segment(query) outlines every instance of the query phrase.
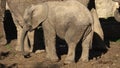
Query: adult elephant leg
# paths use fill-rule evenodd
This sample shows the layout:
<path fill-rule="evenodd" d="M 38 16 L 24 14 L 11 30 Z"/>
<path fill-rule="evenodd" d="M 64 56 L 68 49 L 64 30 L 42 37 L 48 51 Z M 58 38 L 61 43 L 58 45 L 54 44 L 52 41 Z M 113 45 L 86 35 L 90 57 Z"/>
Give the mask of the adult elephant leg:
<path fill-rule="evenodd" d="M 0 43 L 1 45 L 5 45 L 7 42 L 5 32 L 3 22 L 0 18 Z"/>
<path fill-rule="evenodd" d="M 17 33 L 17 43 L 15 49 L 17 51 L 21 51 L 21 46 L 20 43 L 21 45 L 20 41 L 21 37 L 22 27 L 20 25 L 18 19 L 17 21 L 14 15 L 15 14 L 12 14 L 12 17 L 16 27 Z M 26 36 L 24 44 L 25 44 L 25 48 L 28 52 L 29 51 L 28 44 L 28 39 L 27 41 L 28 37 Z"/>
<path fill-rule="evenodd" d="M 12 14 L 12 16 L 14 23 L 16 27 L 17 33 L 17 43 L 15 49 L 17 51 L 21 51 L 20 42 L 21 35 L 22 27 L 17 23 L 19 23 L 18 20 L 17 21 L 14 15 L 15 14 Z"/>
<path fill-rule="evenodd" d="M 5 33 L 3 20 L 4 16 L 5 9 L 6 1 L 7 0 L 0 0 L 0 44 L 5 45 L 7 42 Z"/>
<path fill-rule="evenodd" d="M 45 22 L 43 22 L 43 28 L 45 41 L 45 47 L 47 55 L 48 56 L 46 57 L 52 61 L 58 61 L 58 58 L 56 53 L 55 40 L 56 35 L 55 32 L 54 28 L 51 26 L 52 25 Z"/>

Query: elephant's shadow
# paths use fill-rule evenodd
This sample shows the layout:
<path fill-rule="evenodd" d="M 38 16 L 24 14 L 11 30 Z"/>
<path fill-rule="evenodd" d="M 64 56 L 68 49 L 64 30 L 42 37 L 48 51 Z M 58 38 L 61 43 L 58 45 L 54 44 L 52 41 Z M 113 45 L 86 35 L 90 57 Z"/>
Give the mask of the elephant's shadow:
<path fill-rule="evenodd" d="M 96 42 L 92 44 L 93 45 L 91 50 L 90 48 L 89 60 L 90 58 L 90 60 L 93 59 L 95 57 L 96 58 L 102 55 L 102 54 L 107 52 L 107 49 L 104 42 L 103 41 L 95 32 L 94 35 L 93 42 Z M 44 36 L 42 28 L 38 29 L 35 31 L 35 37 L 34 44 L 35 42 L 33 51 L 34 52 L 39 49 L 39 50 L 44 49 L 45 49 L 44 38 Z M 60 39 L 57 35 L 56 37 L 56 47 L 58 58 L 59 56 L 60 60 L 62 55 L 66 55 L 68 51 L 68 47 L 66 42 L 65 41 L 65 40 Z M 80 59 L 82 50 L 81 41 L 81 39 L 77 45 L 76 50 L 76 55 L 75 60 L 76 62 Z"/>

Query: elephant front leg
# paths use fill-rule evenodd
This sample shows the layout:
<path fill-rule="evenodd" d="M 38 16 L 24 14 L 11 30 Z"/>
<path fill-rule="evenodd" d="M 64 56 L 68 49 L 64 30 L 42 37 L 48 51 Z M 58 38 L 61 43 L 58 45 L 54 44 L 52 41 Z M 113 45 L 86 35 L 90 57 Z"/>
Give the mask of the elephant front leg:
<path fill-rule="evenodd" d="M 20 41 L 21 37 L 21 34 L 22 28 L 18 26 L 16 26 L 17 30 L 17 44 L 15 48 L 16 51 L 21 51 Z"/>
<path fill-rule="evenodd" d="M 55 37 L 56 37 L 54 29 L 48 28 L 44 28 L 43 26 L 44 33 L 45 43 L 45 47 L 47 55 L 47 58 L 51 60 L 51 61 L 55 61 L 55 62 L 59 60 L 56 53 L 55 41 Z M 48 27 L 48 26 L 47 25 L 47 27 Z"/>

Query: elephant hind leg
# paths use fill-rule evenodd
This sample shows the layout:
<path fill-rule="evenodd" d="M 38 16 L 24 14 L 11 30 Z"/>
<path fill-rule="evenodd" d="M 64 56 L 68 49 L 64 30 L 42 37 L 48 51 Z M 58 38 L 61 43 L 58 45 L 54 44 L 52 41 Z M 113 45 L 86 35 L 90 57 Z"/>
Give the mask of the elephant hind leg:
<path fill-rule="evenodd" d="M 44 22 L 43 25 L 44 34 L 45 42 L 45 47 L 47 55 L 46 57 L 48 57 L 46 58 L 54 62 L 58 61 L 59 59 L 56 52 L 55 41 L 56 36 L 54 28 L 49 24 Z"/>
<path fill-rule="evenodd" d="M 88 27 L 86 26 L 79 26 L 75 28 L 69 28 L 65 35 L 65 41 L 67 42 L 68 46 L 68 53 L 66 58 L 65 59 L 64 63 L 67 64 L 74 62 L 75 62 L 75 53 L 76 45 L 77 45 L 79 41 L 82 37 L 84 33 L 86 28 Z"/>
<path fill-rule="evenodd" d="M 89 50 L 91 46 L 92 48 L 92 41 L 93 35 L 93 31 L 91 31 L 85 38 L 82 42 L 82 51 L 81 60 L 87 62 L 89 57 Z"/>

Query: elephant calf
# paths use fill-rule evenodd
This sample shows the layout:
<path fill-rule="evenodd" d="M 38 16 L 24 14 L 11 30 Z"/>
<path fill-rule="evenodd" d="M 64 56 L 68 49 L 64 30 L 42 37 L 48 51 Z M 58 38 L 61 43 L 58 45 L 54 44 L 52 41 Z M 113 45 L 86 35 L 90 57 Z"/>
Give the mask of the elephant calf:
<path fill-rule="evenodd" d="M 84 61 L 88 61 L 89 51 L 89 46 L 91 45 L 93 34 L 93 20 L 91 14 L 87 8 L 79 2 L 74 0 L 70 0 L 66 1 L 63 1 L 59 2 L 55 1 L 47 2 L 41 4 L 35 5 L 29 6 L 31 7 L 26 8 L 24 15 L 24 20 L 25 22 L 23 28 L 21 41 L 21 45 L 23 50 L 23 54 L 25 55 L 28 53 L 24 52 L 24 40 L 27 32 L 33 30 L 39 26 L 41 23 L 44 31 L 45 45 L 47 55 L 47 59 L 48 58 L 53 61 L 58 61 L 59 59 L 56 53 L 55 43 L 56 35 L 63 39 L 67 42 L 68 46 L 68 53 L 64 62 L 66 64 L 68 64 L 74 62 L 75 56 L 75 50 L 76 46 L 80 39 L 82 40 L 82 51 L 81 60 Z"/>

